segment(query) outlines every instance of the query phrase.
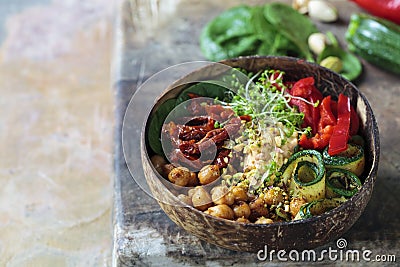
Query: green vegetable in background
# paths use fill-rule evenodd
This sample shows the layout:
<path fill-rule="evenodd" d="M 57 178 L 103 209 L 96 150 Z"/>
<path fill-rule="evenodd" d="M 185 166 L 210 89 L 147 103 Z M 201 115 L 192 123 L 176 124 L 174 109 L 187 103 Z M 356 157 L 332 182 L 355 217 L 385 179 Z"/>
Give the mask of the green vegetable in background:
<path fill-rule="evenodd" d="M 356 56 L 342 48 L 338 43 L 332 33 L 326 34 L 331 41 L 319 55 L 313 54 L 308 43 L 310 35 L 319 32 L 317 28 L 309 18 L 286 4 L 277 2 L 273 2 L 265 5 L 253 6 L 242 5 L 226 10 L 207 24 L 202 31 L 200 38 L 200 46 L 203 53 L 207 59 L 214 61 L 219 61 L 224 59 L 250 55 L 259 55 L 292 56 L 302 58 L 312 62 L 316 61 L 319 65 L 324 59 L 339 59 L 340 69 L 332 69 L 351 81 L 355 79 L 362 73 L 362 66 L 359 60 Z"/>
<path fill-rule="evenodd" d="M 400 74 L 400 26 L 389 21 L 381 19 L 365 14 L 353 14 L 352 16 L 345 36 L 348 44 L 348 49 L 371 63 L 394 73 Z"/>
<path fill-rule="evenodd" d="M 301 56 L 305 57 L 308 61 L 314 61 L 312 54 L 308 46 L 307 41 L 308 37 L 313 33 L 318 31 L 316 27 L 312 22 L 312 21 L 289 6 L 285 4 L 281 3 L 271 3 L 273 4 L 265 5 L 264 14 L 268 21 L 278 29 L 279 29 L 279 32 L 290 40 L 296 45 Z"/>
<path fill-rule="evenodd" d="M 254 50 L 256 46 L 255 42 L 257 41 L 251 26 L 252 8 L 248 6 L 240 5 L 242 6 L 235 7 L 221 14 L 209 23 L 203 31 L 200 38 L 200 44 L 204 54 L 208 59 L 217 61 L 223 59 L 237 56 Z"/>
<path fill-rule="evenodd" d="M 361 74 L 362 70 L 362 66 L 359 60 L 356 56 L 349 52 L 348 52 L 341 48 L 338 42 L 335 37 L 332 33 L 328 32 L 327 35 L 330 44 L 327 45 L 322 52 L 318 55 L 317 62 L 319 64 L 328 57 L 332 56 L 336 57 L 340 59 L 342 64 L 342 70 L 338 72 L 344 77 L 349 80 L 353 80 Z"/>
<path fill-rule="evenodd" d="M 206 25 L 201 34 L 200 39 L 200 46 L 203 53 L 208 60 L 218 61 L 223 59 L 255 54 L 260 55 L 288 55 L 306 58 L 308 60 L 313 61 L 311 53 L 307 45 L 307 39 L 309 34 L 317 31 L 315 25 L 306 17 L 302 15 L 288 5 L 280 3 L 272 3 L 261 6 L 249 6 L 243 5 L 229 9 L 222 13 Z"/>

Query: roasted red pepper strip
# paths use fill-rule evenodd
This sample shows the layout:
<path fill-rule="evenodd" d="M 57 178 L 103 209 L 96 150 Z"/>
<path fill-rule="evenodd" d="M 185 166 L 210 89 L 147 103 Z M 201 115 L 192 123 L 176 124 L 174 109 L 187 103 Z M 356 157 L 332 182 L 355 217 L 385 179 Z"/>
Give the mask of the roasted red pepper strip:
<path fill-rule="evenodd" d="M 295 84 L 294 84 L 290 92 L 292 94 L 291 95 L 300 97 L 305 98 L 306 98 L 311 95 L 311 94 L 313 91 L 314 82 L 314 78 L 312 77 L 309 77 L 298 80 Z"/>
<path fill-rule="evenodd" d="M 313 77 L 307 77 L 300 80 L 293 84 L 292 88 L 289 92 L 292 96 L 299 97 L 304 99 L 307 101 L 297 98 L 291 98 L 290 104 L 298 107 L 300 112 L 304 113 L 304 121 L 302 125 L 302 128 L 311 127 L 313 135 L 318 132 L 318 125 L 320 117 L 320 113 L 319 108 L 314 106 L 317 102 L 323 99 L 321 92 L 313 85 L 315 81 Z M 311 102 L 311 104 L 306 102 Z"/>
<path fill-rule="evenodd" d="M 356 135 L 358 133 L 359 125 L 359 117 L 357 113 L 353 107 L 351 105 L 351 109 L 350 118 L 351 116 L 350 125 L 350 136 Z"/>
<path fill-rule="evenodd" d="M 320 115 L 320 119 L 318 127 L 319 131 L 326 127 L 324 126 L 331 125 L 335 125 L 336 123 L 336 118 L 333 113 L 331 107 L 332 105 L 331 96 L 326 96 L 321 102 L 320 107 L 319 105 Z"/>
<path fill-rule="evenodd" d="M 312 120 L 311 118 L 311 123 L 312 133 L 315 134 L 318 132 L 318 126 L 320 119 L 320 113 L 319 104 L 318 106 L 310 105 L 309 103 L 309 107 L 311 112 Z M 317 102 L 321 100 L 318 95 L 312 94 L 311 94 L 309 98 L 309 101 L 314 104 L 319 103 Z"/>
<path fill-rule="evenodd" d="M 351 0 L 361 7 L 366 10 L 373 15 L 390 20 L 398 24 L 400 24 L 400 1 L 396 0 Z"/>
<path fill-rule="evenodd" d="M 346 95 L 340 94 L 339 96 L 337 108 L 338 117 L 336 126 L 334 127 L 332 135 L 329 141 L 328 153 L 332 156 L 344 151 L 347 149 L 347 143 L 349 138 L 350 126 L 351 109 L 350 100 Z"/>
<path fill-rule="evenodd" d="M 321 150 L 328 146 L 333 130 L 334 126 L 332 125 L 327 125 L 317 133 L 313 137 L 309 138 L 304 134 L 300 137 L 299 144 L 302 147 L 306 149 L 312 149 Z"/>

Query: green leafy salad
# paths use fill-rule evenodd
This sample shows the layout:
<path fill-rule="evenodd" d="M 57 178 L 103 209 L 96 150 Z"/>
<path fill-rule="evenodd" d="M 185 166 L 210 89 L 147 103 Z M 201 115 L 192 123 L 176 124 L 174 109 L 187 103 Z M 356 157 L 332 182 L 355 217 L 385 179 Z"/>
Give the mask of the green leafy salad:
<path fill-rule="evenodd" d="M 288 5 L 281 3 L 276 2 L 268 4 L 252 6 L 242 5 L 234 7 L 223 12 L 205 25 L 200 37 L 200 46 L 203 53 L 207 59 L 215 61 L 242 56 L 253 55 L 262 55 L 291 56 L 305 59 L 312 62 L 316 62 L 339 73 L 350 80 L 356 79 L 360 74 L 362 70 L 361 64 L 357 57 L 342 48 L 341 47 L 332 33 L 328 32 L 325 35 L 319 32 L 317 27 L 310 18 L 300 13 Z M 309 38 L 313 35 L 322 36 L 322 40 L 317 40 L 317 44 L 312 44 L 316 38 Z M 324 46 L 316 51 L 313 47 L 320 44 Z"/>

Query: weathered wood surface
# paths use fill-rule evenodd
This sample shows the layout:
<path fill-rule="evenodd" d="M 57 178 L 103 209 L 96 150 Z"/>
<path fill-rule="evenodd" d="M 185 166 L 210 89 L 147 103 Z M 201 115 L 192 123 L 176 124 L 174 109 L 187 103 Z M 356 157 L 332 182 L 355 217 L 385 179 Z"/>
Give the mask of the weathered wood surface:
<path fill-rule="evenodd" d="M 240 1 L 226 1 L 219 3 L 200 1 L 170 1 L 168 8 L 161 6 L 157 17 L 147 16 L 142 9 L 137 8 L 125 1 L 119 10 L 116 25 L 116 49 L 114 71 L 114 86 L 116 103 L 115 114 L 115 154 L 114 167 L 115 171 L 114 208 L 114 243 L 113 260 L 114 266 L 232 266 L 260 266 L 272 262 L 258 260 L 257 254 L 235 252 L 217 247 L 200 240 L 176 226 L 164 213 L 156 202 L 139 187 L 129 173 L 122 150 L 121 136 L 123 116 L 131 97 L 138 86 L 150 76 L 165 68 L 178 63 L 204 59 L 198 47 L 198 36 L 203 25 L 209 20 L 227 7 L 240 3 Z M 363 251 L 367 249 L 372 251 L 371 258 L 376 255 L 396 255 L 399 262 L 400 241 L 400 220 L 398 215 L 400 211 L 400 137 L 398 133 L 400 129 L 400 77 L 381 70 L 363 61 L 364 73 L 355 83 L 369 100 L 379 125 L 381 145 L 381 157 L 376 186 L 371 199 L 364 213 L 356 223 L 343 237 L 347 242 L 347 249 Z M 354 5 L 343 1 L 335 1 L 335 5 L 339 8 L 340 20 L 337 24 L 317 24 L 321 31 L 331 30 L 344 44 L 343 36 L 351 13 L 359 11 Z M 345 261 L 324 260 L 313 263 L 322 265 L 333 264 L 344 265 Z M 275 255 L 272 265 L 284 264 L 294 266 L 302 263 L 289 261 L 285 263 L 278 260 Z M 337 249 L 336 241 L 315 250 L 319 252 L 327 248 Z M 151 94 L 143 99 L 143 105 L 152 103 Z M 365 266 L 366 262 L 361 259 L 356 265 Z M 368 262 L 377 266 L 383 263 Z M 149 5 L 150 2 L 143 1 L 142 5 Z M 137 3 L 141 1 L 131 1 Z"/>

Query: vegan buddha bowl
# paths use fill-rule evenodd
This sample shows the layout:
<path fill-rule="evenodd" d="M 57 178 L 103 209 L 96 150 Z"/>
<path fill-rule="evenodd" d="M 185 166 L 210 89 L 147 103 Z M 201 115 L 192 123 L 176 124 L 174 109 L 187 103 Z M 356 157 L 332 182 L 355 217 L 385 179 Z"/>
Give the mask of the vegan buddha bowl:
<path fill-rule="evenodd" d="M 370 199 L 376 178 L 379 158 L 379 134 L 373 112 L 364 95 L 351 83 L 339 75 L 316 64 L 292 57 L 266 57 L 249 56 L 219 62 L 193 72 L 171 85 L 166 85 L 166 90 L 156 101 L 145 122 L 142 135 L 141 152 L 145 176 L 152 193 L 164 211 L 175 223 L 196 236 L 213 244 L 234 250 L 256 252 L 267 246 L 272 249 L 307 249 L 317 247 L 338 238 L 350 228 L 360 216 Z"/>

